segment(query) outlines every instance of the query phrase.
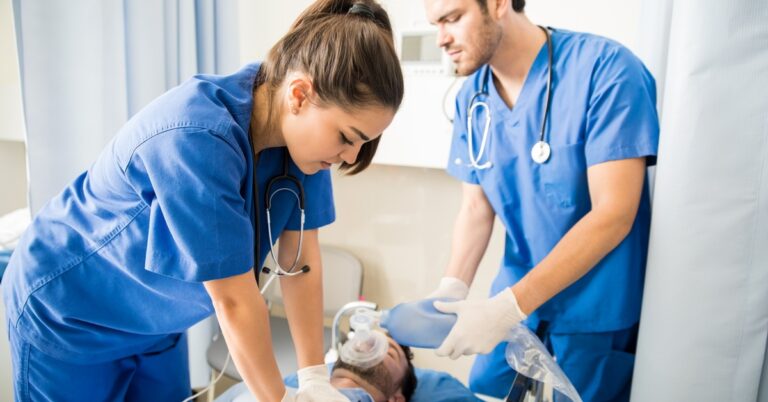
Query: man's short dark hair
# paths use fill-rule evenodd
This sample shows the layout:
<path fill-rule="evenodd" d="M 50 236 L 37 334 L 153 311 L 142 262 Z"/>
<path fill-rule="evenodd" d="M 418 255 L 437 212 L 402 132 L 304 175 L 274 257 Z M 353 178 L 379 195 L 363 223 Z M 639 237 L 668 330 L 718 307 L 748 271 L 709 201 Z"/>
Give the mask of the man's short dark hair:
<path fill-rule="evenodd" d="M 401 391 L 406 401 L 406 402 L 410 401 L 411 398 L 414 393 L 417 386 L 417 379 L 414 368 L 412 364 L 413 354 L 409 346 L 399 345 L 403 351 L 406 357 L 407 361 L 407 368 L 401 383 Z"/>
<path fill-rule="evenodd" d="M 388 393 L 400 389 L 406 401 L 409 402 L 417 386 L 417 379 L 412 361 L 414 356 L 410 348 L 406 346 L 397 344 L 402 350 L 406 358 L 407 364 L 403 377 L 399 382 L 399 384 L 393 383 L 394 381 L 386 366 L 380 363 L 372 367 L 364 369 L 352 364 L 347 363 L 338 358 L 334 364 L 332 370 L 343 369 L 358 376 L 364 381 L 373 387 L 381 391 L 387 396 Z"/>
<path fill-rule="evenodd" d="M 523 11 L 525 6 L 525 0 L 512 0 L 512 7 L 514 11 L 519 13 Z M 477 0 L 479 4 L 481 9 L 484 13 L 488 13 L 487 0 Z"/>

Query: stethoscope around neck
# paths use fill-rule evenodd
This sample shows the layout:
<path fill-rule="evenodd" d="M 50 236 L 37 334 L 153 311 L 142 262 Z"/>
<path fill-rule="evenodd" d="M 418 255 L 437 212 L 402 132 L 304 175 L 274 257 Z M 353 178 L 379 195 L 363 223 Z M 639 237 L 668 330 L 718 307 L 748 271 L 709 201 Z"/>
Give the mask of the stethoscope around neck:
<path fill-rule="evenodd" d="M 305 196 L 303 186 L 299 179 L 289 173 L 289 154 L 286 147 L 283 157 L 283 172 L 269 179 L 265 188 L 265 207 L 268 239 L 270 248 L 269 252 L 275 268 L 263 267 L 260 271 L 271 276 L 262 289 L 266 289 L 276 277 L 294 276 L 309 272 L 310 268 L 307 264 L 296 271 L 300 259 L 303 246 L 303 240 L 305 220 Z M 274 197 L 279 193 L 284 191 L 290 193 L 296 198 L 300 213 L 300 223 L 298 247 L 295 258 L 290 268 L 286 269 L 280 266 L 274 248 L 274 239 L 271 227 L 271 209 Z M 258 192 L 256 161 L 254 161 L 253 194 L 253 207 L 255 218 L 254 266 L 260 263 L 260 238 Z M 280 182 L 288 182 L 293 184 L 295 188 L 287 187 L 280 187 L 272 191 Z M 254 271 L 258 280 L 258 271 Z"/>
<path fill-rule="evenodd" d="M 488 88 L 489 82 L 492 79 L 490 66 L 487 66 L 483 80 L 483 85 L 480 91 L 475 93 L 470 100 L 467 115 L 467 142 L 469 162 L 469 166 L 479 170 L 483 170 L 492 167 L 492 163 L 489 159 L 483 163 L 480 163 L 486 151 L 486 147 L 488 144 L 488 137 L 491 121 L 491 110 L 487 102 L 480 99 L 482 97 L 488 98 L 489 94 Z M 552 42 L 548 28 L 538 26 L 545 32 L 548 55 L 548 72 L 546 88 L 545 105 L 538 142 L 534 144 L 531 150 L 531 157 L 533 161 L 539 164 L 543 164 L 550 158 L 551 152 L 551 147 L 545 138 L 546 126 L 549 114 L 551 99 L 551 91 L 553 71 L 553 57 Z M 473 134 L 473 117 L 476 109 L 483 107 L 486 111 L 485 118 L 480 144 L 477 154 L 474 153 Z M 457 159 L 457 163 L 461 163 L 460 159 Z"/>

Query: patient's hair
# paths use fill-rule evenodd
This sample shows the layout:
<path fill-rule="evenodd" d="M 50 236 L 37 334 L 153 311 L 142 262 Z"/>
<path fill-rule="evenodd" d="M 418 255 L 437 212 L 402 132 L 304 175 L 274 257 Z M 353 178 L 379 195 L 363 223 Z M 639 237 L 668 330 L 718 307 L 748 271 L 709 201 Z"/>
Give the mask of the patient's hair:
<path fill-rule="evenodd" d="M 404 82 L 399 60 L 395 50 L 392 27 L 387 12 L 374 0 L 317 0 L 298 17 L 287 33 L 272 47 L 262 65 L 257 78 L 257 84 L 265 84 L 269 90 L 270 119 L 268 124 L 273 124 L 279 111 L 272 107 L 272 98 L 290 71 L 298 71 L 310 75 L 319 106 L 337 106 L 347 111 L 354 111 L 360 107 L 377 106 L 390 107 L 394 112 L 399 108 L 404 94 Z M 363 144 L 354 163 L 342 163 L 340 169 L 352 174 L 358 173 L 370 165 L 376 151 L 380 137 Z"/>
<path fill-rule="evenodd" d="M 333 370 L 340 369 L 344 369 L 357 375 L 372 386 L 379 390 L 388 397 L 395 393 L 399 387 L 406 401 L 410 401 L 417 385 L 417 379 L 412 362 L 413 354 L 409 347 L 397 344 L 403 351 L 407 361 L 407 367 L 403 377 L 399 384 L 394 382 L 389 372 L 383 364 L 378 364 L 370 368 L 364 369 L 354 365 L 348 364 L 339 359 L 334 363 Z"/>
<path fill-rule="evenodd" d="M 525 6 L 525 0 L 512 0 L 511 3 L 512 3 L 512 7 L 514 11 L 519 13 L 523 11 Z M 487 14 L 488 13 L 488 9 L 487 0 L 476 0 L 479 4 L 482 11 Z"/>
<path fill-rule="evenodd" d="M 410 347 L 398 344 L 403 351 L 407 359 L 407 368 L 402 381 L 401 386 L 401 391 L 407 401 L 410 400 L 416 388 L 417 384 L 417 378 L 415 374 L 414 368 L 412 364 L 413 354 Z"/>

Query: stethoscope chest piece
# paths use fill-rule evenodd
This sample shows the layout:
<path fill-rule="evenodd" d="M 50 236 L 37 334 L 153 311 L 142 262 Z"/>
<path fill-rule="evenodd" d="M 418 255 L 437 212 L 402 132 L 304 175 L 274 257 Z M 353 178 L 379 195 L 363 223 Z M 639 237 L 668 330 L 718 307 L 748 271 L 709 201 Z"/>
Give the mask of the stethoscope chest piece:
<path fill-rule="evenodd" d="M 531 148 L 531 156 L 534 162 L 541 164 L 547 162 L 550 157 L 551 153 L 551 148 L 549 144 L 545 141 L 539 141 Z"/>

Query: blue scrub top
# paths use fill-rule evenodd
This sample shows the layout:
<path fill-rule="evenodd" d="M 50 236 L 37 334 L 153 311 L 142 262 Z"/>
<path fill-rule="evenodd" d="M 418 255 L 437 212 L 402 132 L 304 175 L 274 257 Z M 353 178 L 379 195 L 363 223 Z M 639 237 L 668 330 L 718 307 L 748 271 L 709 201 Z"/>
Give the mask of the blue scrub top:
<path fill-rule="evenodd" d="M 548 52 L 545 44 L 534 60 L 516 104 L 511 110 L 501 98 L 491 78 L 487 84 L 488 102 L 492 117 L 485 153 L 477 163 L 492 161 L 492 167 L 481 171 L 469 166 L 467 143 L 467 112 L 471 97 L 482 89 L 488 66 L 483 66 L 466 80 L 456 99 L 456 116 L 448 172 L 462 181 L 480 185 L 497 215 L 506 227 L 505 251 L 500 271 L 493 284 L 491 293 L 495 294 L 518 281 L 548 254 L 572 226 L 591 210 L 586 170 L 591 166 L 609 161 L 646 156 L 649 165 L 654 164 L 658 146 L 659 127 L 656 109 L 655 81 L 639 59 L 618 43 L 598 36 L 561 30 L 552 30 L 553 66 L 552 100 L 545 138 L 551 146 L 550 160 L 540 165 L 532 161 L 531 149 L 538 140 L 544 109 L 548 68 Z M 534 329 L 541 319 L 551 321 L 549 329 L 554 332 L 588 332 L 611 331 L 629 327 L 639 320 L 650 220 L 650 202 L 646 183 L 634 225 L 628 236 L 587 274 L 543 305 L 529 317 L 528 324 Z M 486 112 L 479 108 L 473 117 L 473 143 L 475 156 L 479 150 Z"/>
<path fill-rule="evenodd" d="M 181 332 L 215 311 L 202 282 L 245 273 L 253 267 L 253 156 L 248 138 L 255 78 L 260 64 L 252 64 L 229 76 L 199 75 L 160 96 L 128 121 L 91 167 L 43 207 L 21 239 L 13 255 L 2 283 L 8 320 L 25 340 L 53 357 L 74 362 L 93 363 L 112 360 L 157 347 L 166 335 Z M 330 224 L 335 219 L 330 175 L 327 170 L 305 177 L 291 161 L 288 170 L 304 184 L 306 200 L 306 230 Z M 263 199 L 267 180 L 283 172 L 284 147 L 261 151 L 256 169 L 259 197 L 261 264 L 269 248 Z M 272 200 L 272 233 L 277 237 L 284 230 L 299 230 L 300 216 L 295 197 L 283 190 Z"/>

